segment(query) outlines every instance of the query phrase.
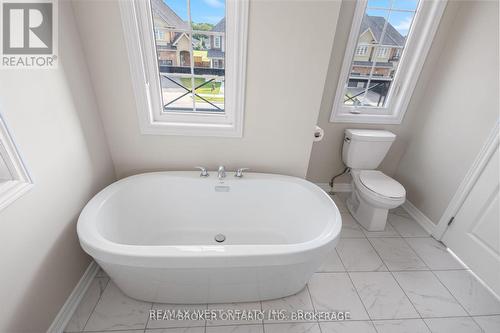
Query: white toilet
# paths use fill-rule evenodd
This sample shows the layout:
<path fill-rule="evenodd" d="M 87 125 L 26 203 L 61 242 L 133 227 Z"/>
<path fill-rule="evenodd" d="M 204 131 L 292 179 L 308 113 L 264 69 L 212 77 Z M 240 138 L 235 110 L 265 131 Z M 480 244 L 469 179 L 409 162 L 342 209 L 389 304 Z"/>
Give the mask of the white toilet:
<path fill-rule="evenodd" d="M 380 171 L 374 170 L 379 166 L 389 149 L 395 139 L 396 135 L 388 131 L 382 130 L 350 129 L 346 129 L 345 132 L 342 154 L 343 162 L 351 169 L 352 181 L 352 194 L 347 200 L 347 207 L 354 218 L 364 227 L 370 231 L 380 231 L 385 229 L 387 218 L 388 210 L 395 208 L 404 203 L 406 192 L 403 186 L 395 180 Z"/>

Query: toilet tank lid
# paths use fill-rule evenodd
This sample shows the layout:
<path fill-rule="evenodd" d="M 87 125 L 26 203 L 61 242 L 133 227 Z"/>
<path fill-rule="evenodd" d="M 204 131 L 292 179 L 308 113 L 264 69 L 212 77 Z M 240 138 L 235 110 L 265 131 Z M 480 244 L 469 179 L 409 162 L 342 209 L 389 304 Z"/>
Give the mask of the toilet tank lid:
<path fill-rule="evenodd" d="M 352 140 L 363 141 L 395 141 L 396 135 L 390 131 L 382 130 L 359 129 L 345 129 L 345 135 Z"/>

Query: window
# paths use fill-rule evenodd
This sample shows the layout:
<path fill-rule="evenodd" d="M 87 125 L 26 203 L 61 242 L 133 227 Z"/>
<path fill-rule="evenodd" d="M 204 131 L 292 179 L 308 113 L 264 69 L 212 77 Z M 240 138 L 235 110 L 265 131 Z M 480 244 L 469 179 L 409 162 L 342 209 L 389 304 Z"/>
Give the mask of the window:
<path fill-rule="evenodd" d="M 155 36 L 156 40 L 164 40 L 165 38 L 165 32 L 163 30 L 159 29 L 155 29 L 154 32 L 155 30 Z"/>
<path fill-rule="evenodd" d="M 132 0 L 120 2 L 120 5 L 137 105 L 137 109 L 142 133 L 147 134 L 155 134 L 205 136 L 242 136 L 245 82 L 248 0 L 219 0 L 215 2 L 192 0 Z"/>
<path fill-rule="evenodd" d="M 30 177 L 23 163 L 11 137 L 8 131 L 5 123 L 0 114 L 0 210 L 2 209 L 28 191 L 33 185 Z"/>
<path fill-rule="evenodd" d="M 412 93 L 446 5 L 446 1 L 402 0 L 359 0 L 357 4 L 335 97 L 330 121 L 337 122 L 374 123 L 397 124 L 401 123 Z"/>
<path fill-rule="evenodd" d="M 366 54 L 368 50 L 368 46 L 364 45 L 361 45 L 356 48 L 356 55 L 364 55 Z"/>
<path fill-rule="evenodd" d="M 159 66 L 173 66 L 173 61 L 171 60 L 167 60 L 169 59 L 165 60 L 160 59 L 158 60 Z"/>
<path fill-rule="evenodd" d="M 389 50 L 391 48 L 385 47 L 380 47 L 378 48 L 377 49 L 377 57 L 382 58 L 386 57 L 388 56 Z"/>

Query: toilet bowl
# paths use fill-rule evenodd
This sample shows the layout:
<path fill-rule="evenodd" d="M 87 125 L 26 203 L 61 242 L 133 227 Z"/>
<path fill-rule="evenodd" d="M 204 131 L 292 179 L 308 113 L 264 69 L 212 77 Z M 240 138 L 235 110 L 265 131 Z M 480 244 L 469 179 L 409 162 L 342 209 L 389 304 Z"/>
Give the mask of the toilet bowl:
<path fill-rule="evenodd" d="M 352 216 L 365 228 L 370 231 L 381 231 L 385 229 L 388 211 L 399 206 L 404 203 L 406 194 L 404 187 L 396 181 L 380 171 L 374 170 L 351 170 L 352 180 L 352 187 L 353 191 L 347 201 L 347 207 Z"/>
<path fill-rule="evenodd" d="M 383 130 L 349 129 L 345 129 L 345 133 L 342 154 L 343 162 L 350 168 L 352 177 L 352 194 L 348 199 L 346 204 L 352 216 L 365 228 L 370 231 L 381 231 L 385 229 L 387 218 L 388 210 L 395 208 L 404 203 L 406 194 L 404 187 L 395 180 L 380 171 L 375 170 L 383 160 L 396 137 L 393 133 Z"/>

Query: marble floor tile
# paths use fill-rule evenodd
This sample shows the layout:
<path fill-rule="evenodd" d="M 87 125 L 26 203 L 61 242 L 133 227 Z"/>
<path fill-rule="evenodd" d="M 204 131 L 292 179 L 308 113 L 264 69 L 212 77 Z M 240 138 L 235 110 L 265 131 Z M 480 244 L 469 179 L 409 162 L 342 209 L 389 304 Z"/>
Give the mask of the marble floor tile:
<path fill-rule="evenodd" d="M 124 295 L 111 280 L 106 287 L 84 330 L 89 331 L 110 330 L 145 329 L 152 303 L 135 300 Z"/>
<path fill-rule="evenodd" d="M 449 270 L 447 271 L 436 271 L 434 272 L 440 280 L 459 302 L 471 315 L 487 315 L 500 314 L 500 301 L 494 296 L 467 270 Z"/>
<path fill-rule="evenodd" d="M 166 314 L 170 311 L 180 311 L 192 313 L 192 312 L 206 310 L 208 305 L 204 304 L 195 304 L 191 305 L 185 304 L 171 304 L 154 303 L 151 310 L 161 310 L 161 312 L 157 315 L 162 317 L 155 319 L 150 318 L 147 324 L 147 328 L 153 328 L 190 327 L 205 326 L 205 320 L 183 320 L 172 318 L 163 318 L 164 314 Z"/>
<path fill-rule="evenodd" d="M 474 321 L 481 327 L 484 332 L 485 333 L 496 333 L 500 332 L 500 315 L 496 315 L 492 316 L 479 316 L 473 317 Z"/>
<path fill-rule="evenodd" d="M 351 319 L 361 320 L 369 318 L 360 299 L 347 273 L 315 273 L 308 284 L 312 300 L 316 311 L 349 311 L 350 313 Z"/>
<path fill-rule="evenodd" d="M 389 213 L 392 214 L 403 216 L 410 217 L 410 214 L 401 206 L 399 206 L 394 209 L 389 210 Z"/>
<path fill-rule="evenodd" d="M 429 233 L 422 228 L 415 220 L 408 216 L 404 216 L 388 213 L 388 223 L 391 224 L 402 237 L 430 237 Z"/>
<path fill-rule="evenodd" d="M 390 271 L 407 270 L 427 270 L 428 268 L 425 264 L 402 238 L 371 238 L 370 241 Z"/>
<path fill-rule="evenodd" d="M 337 322 L 321 322 L 320 325 L 322 333 L 377 333 L 373 325 L 370 321 L 339 321 Z"/>
<path fill-rule="evenodd" d="M 482 333 L 481 328 L 474 322 L 472 318 L 468 317 L 455 317 L 453 318 L 436 318 L 424 319 L 425 322 L 430 329 L 432 333 Z"/>
<path fill-rule="evenodd" d="M 389 272 L 354 272 L 349 274 L 371 319 L 393 319 L 418 318 L 419 316 L 412 304 Z"/>
<path fill-rule="evenodd" d="M 344 266 L 347 271 L 387 271 L 387 269 L 369 241 L 364 238 L 357 238 L 347 239 L 345 238 L 340 240 L 337 246 L 337 251 Z"/>
<path fill-rule="evenodd" d="M 414 271 L 410 272 L 395 272 L 393 273 L 398 283 L 422 317 L 439 317 L 466 316 L 468 315 L 462 307 L 442 284 L 432 272 L 428 271 Z"/>
<path fill-rule="evenodd" d="M 431 237 L 426 238 L 407 238 L 406 241 L 411 247 L 426 264 L 430 269 L 434 270 L 457 269 L 465 269 L 465 267 L 449 253 L 444 245 Z"/>
<path fill-rule="evenodd" d="M 318 323 L 314 322 L 315 323 L 296 323 L 274 324 L 264 324 L 264 329 L 266 333 L 321 333 Z"/>
<path fill-rule="evenodd" d="M 182 328 L 174 328 L 154 329 L 148 329 L 143 332 L 147 333 L 204 333 L 205 331 L 205 327 L 184 327 Z M 109 331 L 106 333 L 117 333 L 115 332 L 109 332 Z M 125 331 L 125 332 L 129 333 L 131 331 Z M 132 331 L 135 332 L 137 331 Z M 144 331 L 139 331 L 142 332 Z"/>
<path fill-rule="evenodd" d="M 314 310 L 309 293 L 307 287 L 301 291 L 297 294 L 282 298 L 278 299 L 270 300 L 266 301 L 262 301 L 262 310 L 266 312 L 273 310 L 278 310 L 276 311 L 284 310 L 289 314 L 292 312 L 299 310 L 310 311 Z M 269 322 L 274 322 L 278 320 L 278 319 L 274 320 L 269 320 Z"/>
<path fill-rule="evenodd" d="M 110 279 L 105 277 L 99 278 L 94 278 L 71 318 L 64 331 L 67 332 L 79 332 L 83 330 L 85 326 L 107 285 Z"/>
<path fill-rule="evenodd" d="M 369 231 L 363 228 L 362 229 L 362 230 L 366 237 L 372 238 L 379 237 L 401 237 L 391 224 L 387 223 L 386 224 L 385 229 L 382 231 Z"/>
<path fill-rule="evenodd" d="M 422 319 L 406 319 L 402 320 L 391 320 L 373 321 L 378 333 L 430 333 L 430 331 Z"/>
<path fill-rule="evenodd" d="M 349 213 L 341 213 L 342 221 L 341 239 L 342 238 L 364 238 L 366 237 L 362 230 L 362 228 L 354 219 Z"/>
<path fill-rule="evenodd" d="M 318 272 L 342 272 L 346 271 L 340 259 L 336 250 L 334 250 L 328 254 L 324 262 L 320 268 L 319 267 Z"/>
<path fill-rule="evenodd" d="M 226 314 L 228 310 L 236 311 L 253 311 L 262 309 L 261 302 L 247 302 L 243 303 L 237 303 L 215 304 L 208 304 L 208 310 L 223 310 Z M 219 319 L 207 321 L 207 326 L 237 325 L 246 324 L 258 324 L 263 322 L 260 320 L 224 320 L 224 318 L 219 318 Z"/>
<path fill-rule="evenodd" d="M 232 325 L 226 326 L 207 326 L 206 329 L 206 333 L 262 333 L 264 332 L 262 324 L 258 324 L 256 325 L 238 325 L 230 326 Z"/>
<path fill-rule="evenodd" d="M 341 213 L 348 213 L 348 211 L 345 200 L 348 197 L 342 194 L 338 193 L 336 194 L 331 196 L 337 207 Z"/>

